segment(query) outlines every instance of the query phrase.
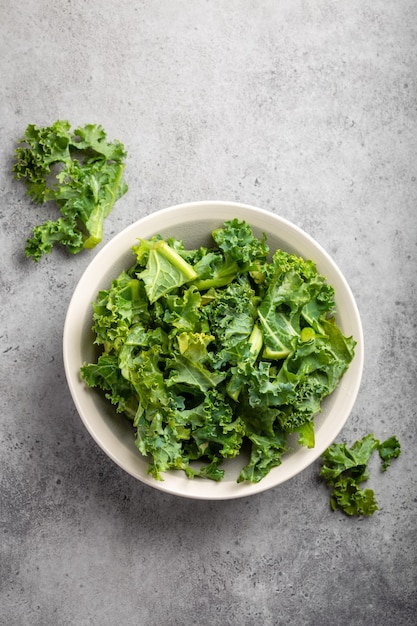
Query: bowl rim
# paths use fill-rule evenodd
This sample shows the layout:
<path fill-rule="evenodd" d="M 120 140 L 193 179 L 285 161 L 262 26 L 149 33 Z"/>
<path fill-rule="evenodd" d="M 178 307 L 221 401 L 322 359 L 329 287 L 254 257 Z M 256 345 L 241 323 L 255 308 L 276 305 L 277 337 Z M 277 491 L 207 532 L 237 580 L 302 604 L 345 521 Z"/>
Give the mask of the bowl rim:
<path fill-rule="evenodd" d="M 364 344 L 362 323 L 356 301 L 348 282 L 336 263 L 320 243 L 296 224 L 270 210 L 239 202 L 216 200 L 200 200 L 177 204 L 147 214 L 121 230 L 98 251 L 82 273 L 70 300 L 65 319 L 63 333 L 63 356 L 65 375 L 72 399 L 83 423 L 90 435 L 111 460 L 129 474 L 149 486 L 170 494 L 193 499 L 220 500 L 247 497 L 274 488 L 292 478 L 317 460 L 328 446 L 335 440 L 347 421 L 355 403 L 362 380 L 364 361 Z M 316 258 L 325 263 L 337 279 L 339 290 L 347 300 L 352 317 L 349 321 L 355 329 L 354 337 L 356 341 L 355 356 L 345 376 L 349 371 L 352 381 L 343 401 L 341 416 L 332 426 L 325 443 L 318 441 L 313 449 L 302 448 L 297 450 L 299 461 L 282 476 L 278 470 L 283 467 L 287 454 L 280 466 L 274 469 L 258 483 L 231 483 L 223 481 L 216 483 L 207 479 L 190 479 L 180 475 L 184 472 L 173 471 L 164 476 L 164 481 L 159 481 L 133 467 L 129 457 L 120 458 L 121 447 L 115 452 L 112 438 L 105 439 L 92 424 L 91 417 L 87 415 L 85 398 L 92 390 L 86 388 L 82 391 L 78 374 L 82 361 L 78 362 L 76 372 L 74 341 L 81 345 L 82 326 L 79 314 L 79 300 L 86 302 L 86 286 L 109 254 L 131 236 L 131 246 L 135 241 L 134 233 L 140 230 L 146 232 L 148 228 L 156 235 L 162 228 L 152 228 L 153 222 L 173 219 L 178 215 L 192 223 L 191 211 L 199 213 L 206 212 L 219 213 L 220 209 L 236 213 L 235 217 L 246 220 L 252 226 L 249 216 L 256 216 L 258 224 L 264 219 L 299 238 L 309 249 L 314 250 Z M 337 388 L 331 395 L 337 398 Z M 123 247 L 125 256 L 129 251 L 129 245 L 127 250 Z M 94 299 L 97 294 L 90 289 Z M 115 257 L 120 259 L 121 252 Z"/>

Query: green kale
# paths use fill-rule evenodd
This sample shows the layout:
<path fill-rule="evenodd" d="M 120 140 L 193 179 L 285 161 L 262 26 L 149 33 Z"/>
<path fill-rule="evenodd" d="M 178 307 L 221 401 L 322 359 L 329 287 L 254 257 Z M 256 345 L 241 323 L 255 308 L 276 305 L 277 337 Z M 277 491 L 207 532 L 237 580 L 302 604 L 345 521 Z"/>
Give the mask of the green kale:
<path fill-rule="evenodd" d="M 150 459 L 148 470 L 157 480 L 169 469 L 181 469 L 190 477 L 202 476 L 215 480 L 223 479 L 223 460 L 241 455 L 243 466 L 237 481 L 258 482 L 283 461 L 282 457 L 289 448 L 289 437 L 295 433 L 301 446 L 314 447 L 314 417 L 321 409 L 321 401 L 334 390 L 354 356 L 355 340 L 343 336 L 334 319 L 333 291 L 313 263 L 282 251 L 276 251 L 268 262 L 268 248 L 265 238 L 257 239 L 248 224 L 234 218 L 213 232 L 214 246 L 187 251 L 181 241 L 157 236 L 139 242 L 132 248 L 136 258 L 132 267 L 114 279 L 108 290 L 101 290 L 93 307 L 93 329 L 101 354 L 96 363 L 83 364 L 80 375 L 88 386 L 101 388 L 117 409 L 132 419 L 138 451 Z"/>
<path fill-rule="evenodd" d="M 218 247 L 226 256 L 238 263 L 241 268 L 250 268 L 257 260 L 265 261 L 269 251 L 265 234 L 260 240 L 254 236 L 251 227 L 244 221 L 240 221 L 236 218 L 228 221 L 226 227 L 217 229 L 213 231 L 212 236 Z"/>
<path fill-rule="evenodd" d="M 398 458 L 401 452 L 401 448 L 400 444 L 398 440 L 394 435 L 385 441 L 378 445 L 378 449 L 379 455 L 382 462 L 382 471 L 386 471 L 390 465 L 393 458 Z"/>
<path fill-rule="evenodd" d="M 123 178 L 126 153 L 120 141 L 108 142 L 103 127 L 90 123 L 71 132 L 70 122 L 58 120 L 49 127 L 40 127 L 29 125 L 15 152 L 16 160 L 13 169 L 16 179 L 25 181 L 28 195 L 38 204 L 54 202 L 62 214 L 55 220 L 47 220 L 44 224 L 36 226 L 33 231 L 33 236 L 26 241 L 25 254 L 37 262 L 46 254 L 50 253 L 55 243 L 61 243 L 70 253 L 75 254 L 86 248 L 93 248 L 102 241 L 104 219 L 112 209 L 114 204 L 127 190 L 127 185 Z"/>
<path fill-rule="evenodd" d="M 158 240 L 151 245 L 148 251 L 146 269 L 139 273 L 137 277 L 144 281 L 146 291 L 151 304 L 163 296 L 193 279 L 197 278 L 197 274 L 190 264 L 185 261 L 168 243 L 162 240 Z"/>
<path fill-rule="evenodd" d="M 349 449 L 345 443 L 333 443 L 322 455 L 323 463 L 320 474 L 331 488 L 330 503 L 332 510 L 340 509 L 348 515 L 359 515 L 369 516 L 379 509 L 372 489 L 362 489 L 359 485 L 369 478 L 368 464 L 373 452 L 377 449 L 382 462 L 382 471 L 385 471 L 390 464 L 391 459 L 399 456 L 401 449 L 397 437 L 392 437 L 381 443 L 371 433 L 362 439 L 355 442 Z"/>

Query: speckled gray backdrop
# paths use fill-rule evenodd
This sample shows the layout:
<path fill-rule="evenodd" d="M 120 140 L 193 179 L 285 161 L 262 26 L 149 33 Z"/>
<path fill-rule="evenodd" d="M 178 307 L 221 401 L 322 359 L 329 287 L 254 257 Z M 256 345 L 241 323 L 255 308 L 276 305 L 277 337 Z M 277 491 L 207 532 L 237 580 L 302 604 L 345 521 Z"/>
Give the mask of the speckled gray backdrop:
<path fill-rule="evenodd" d="M 227 0 L 86 1 L 0 0 L 1 306 L 1 523 L 0 622 L 6 626 L 225 626 L 277 625 L 312 626 L 411 626 L 417 623 L 416 457 L 416 182 L 417 6 L 414 0 Z M 126 171 L 130 189 L 107 220 L 104 242 L 140 216 L 179 202 L 203 199 L 236 200 L 261 206 L 290 219 L 313 235 L 334 257 L 350 283 L 362 315 L 366 346 L 364 377 L 357 403 L 339 439 L 351 442 L 371 431 L 380 438 L 397 433 L 403 447 L 402 455 L 384 476 L 374 469 L 370 485 L 375 488 L 380 509 L 371 519 L 351 519 L 329 510 L 327 488 L 318 480 L 319 462 L 284 485 L 250 498 L 228 502 L 201 502 L 175 498 L 142 485 L 116 467 L 88 436 L 76 412 L 65 381 L 61 352 L 63 323 L 73 288 L 95 252 L 69 257 L 58 249 L 37 266 L 23 257 L 24 244 L 33 226 L 44 219 L 43 209 L 32 206 L 10 174 L 16 142 L 28 124 L 46 125 L 61 117 L 76 125 L 94 121 L 125 143 L 129 154 Z"/>

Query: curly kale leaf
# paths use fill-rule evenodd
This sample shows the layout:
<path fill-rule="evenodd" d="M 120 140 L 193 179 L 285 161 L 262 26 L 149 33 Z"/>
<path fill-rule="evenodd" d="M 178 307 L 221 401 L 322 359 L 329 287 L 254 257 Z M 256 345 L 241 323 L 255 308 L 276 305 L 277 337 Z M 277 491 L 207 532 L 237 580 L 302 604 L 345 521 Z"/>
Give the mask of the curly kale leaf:
<path fill-rule="evenodd" d="M 266 237 L 264 233 L 261 240 L 255 237 L 250 226 L 244 221 L 240 221 L 236 218 L 225 222 L 223 227 L 213 231 L 212 236 L 218 247 L 225 255 L 237 263 L 242 268 L 248 269 L 257 261 L 265 261 L 269 252 L 269 248 L 266 242 Z"/>
<path fill-rule="evenodd" d="M 81 371 L 81 375 L 83 379 L 89 387 L 96 387 L 105 391 L 105 396 L 116 408 L 117 412 L 125 414 L 129 419 L 133 420 L 136 414 L 138 407 L 138 400 L 135 391 L 129 381 L 122 375 L 117 357 L 113 355 L 101 355 L 98 359 L 97 363 L 83 364 Z"/>
<path fill-rule="evenodd" d="M 331 314 L 334 308 L 334 290 L 326 282 L 326 278 L 318 273 L 313 262 L 305 260 L 280 250 L 274 254 L 272 265 L 274 272 L 270 271 L 267 280 L 267 289 L 265 297 L 259 308 L 259 317 L 264 335 L 265 350 L 263 354 L 265 358 L 279 359 L 284 358 L 293 351 L 293 339 L 301 335 L 302 328 L 306 326 L 316 333 L 322 333 L 322 322 Z"/>
<path fill-rule="evenodd" d="M 400 456 L 400 445 L 396 437 L 391 437 L 382 443 L 372 434 L 368 434 L 349 447 L 344 443 L 334 443 L 323 453 L 322 458 L 323 463 L 321 469 L 320 474 L 331 488 L 330 503 L 332 510 L 340 509 L 349 516 L 358 515 L 371 516 L 378 508 L 374 492 L 370 489 L 362 489 L 359 485 L 369 479 L 368 464 L 374 451 L 378 450 L 382 463 L 382 470 L 385 471 L 389 465 L 391 459 Z"/>
<path fill-rule="evenodd" d="M 401 452 L 401 446 L 396 436 L 392 436 L 383 442 L 378 446 L 378 450 L 380 458 L 382 462 L 382 471 L 386 471 L 391 464 L 391 460 L 394 458 L 398 458 Z"/>
<path fill-rule="evenodd" d="M 148 250 L 146 268 L 137 275 L 143 281 L 150 303 L 154 303 L 158 299 L 197 277 L 197 274 L 192 266 L 186 261 L 181 256 L 178 252 L 165 241 L 161 240 L 157 240 L 150 245 Z"/>
<path fill-rule="evenodd" d="M 25 254 L 37 262 L 46 254 L 50 253 L 55 243 L 59 243 L 71 253 L 75 254 L 86 248 L 92 248 L 102 241 L 104 221 L 116 202 L 127 190 L 127 185 L 123 177 L 126 152 L 120 141 L 108 142 L 103 127 L 93 124 L 88 124 L 72 131 L 68 121 L 58 120 L 48 127 L 38 127 L 32 124 L 28 126 L 15 152 L 16 161 L 13 167 L 15 178 L 25 182 L 28 194 L 34 202 L 41 204 L 52 202 L 56 204 L 61 214 L 57 220 L 49 220 L 34 228 L 33 235 L 26 243 Z"/>
<path fill-rule="evenodd" d="M 253 432 L 248 433 L 248 437 L 251 443 L 250 459 L 248 464 L 242 469 L 238 478 L 238 482 L 248 481 L 255 483 L 259 482 L 269 473 L 272 468 L 280 465 L 282 461 L 282 456 L 287 449 L 287 437 L 281 432 L 277 431 L 273 436 L 267 436 Z"/>

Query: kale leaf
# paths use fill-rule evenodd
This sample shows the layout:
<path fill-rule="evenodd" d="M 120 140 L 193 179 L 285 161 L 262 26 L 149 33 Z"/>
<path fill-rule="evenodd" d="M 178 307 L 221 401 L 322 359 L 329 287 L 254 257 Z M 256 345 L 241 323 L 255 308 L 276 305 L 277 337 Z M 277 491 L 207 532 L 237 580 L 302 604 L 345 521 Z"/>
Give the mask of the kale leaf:
<path fill-rule="evenodd" d="M 59 243 L 71 253 L 75 254 L 86 248 L 93 248 L 102 241 L 104 219 L 112 209 L 114 204 L 127 190 L 127 185 L 123 177 L 126 153 L 123 145 L 119 141 L 107 142 L 105 130 L 100 125 L 90 124 L 78 128 L 71 132 L 69 121 L 59 120 L 48 127 L 38 127 L 32 124 L 28 126 L 15 152 L 16 160 L 13 169 L 16 179 L 24 181 L 27 188 L 27 193 L 35 203 L 42 204 L 53 202 L 58 206 L 61 214 L 56 220 L 49 220 L 33 229 L 33 236 L 26 241 L 25 254 L 37 262 L 46 254 L 50 253 L 55 243 Z"/>
<path fill-rule="evenodd" d="M 374 451 L 378 450 L 382 463 L 382 471 L 385 471 L 390 464 L 391 459 L 399 456 L 401 449 L 398 439 L 394 436 L 381 443 L 373 434 L 369 434 L 354 443 L 352 447 L 347 447 L 346 443 L 333 443 L 322 455 L 323 462 L 320 474 L 331 488 L 330 503 L 332 510 L 340 509 L 349 516 L 358 515 L 371 516 L 378 508 L 374 492 L 370 489 L 362 489 L 359 485 L 369 479 L 368 463 Z"/>

